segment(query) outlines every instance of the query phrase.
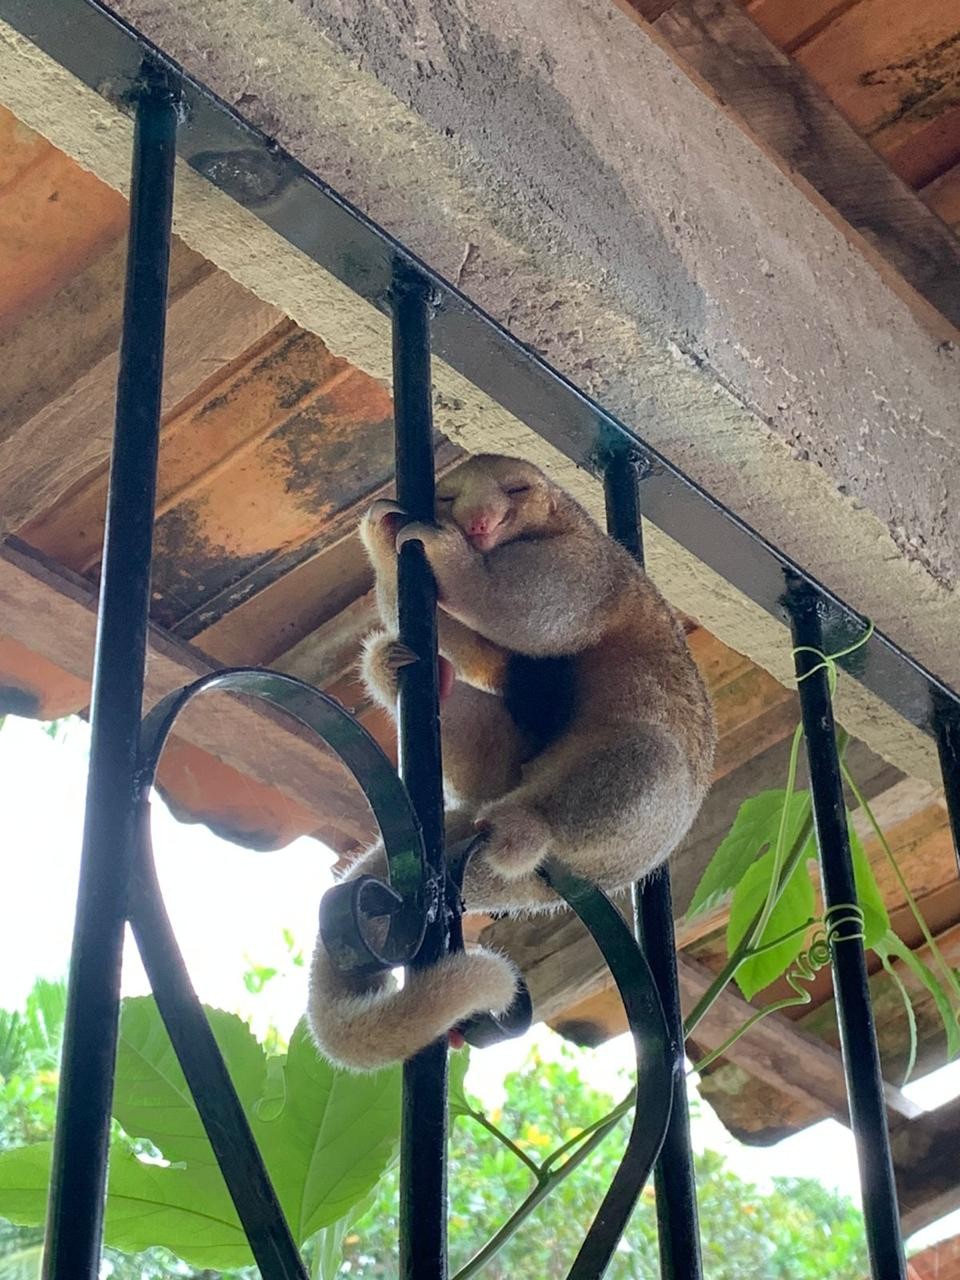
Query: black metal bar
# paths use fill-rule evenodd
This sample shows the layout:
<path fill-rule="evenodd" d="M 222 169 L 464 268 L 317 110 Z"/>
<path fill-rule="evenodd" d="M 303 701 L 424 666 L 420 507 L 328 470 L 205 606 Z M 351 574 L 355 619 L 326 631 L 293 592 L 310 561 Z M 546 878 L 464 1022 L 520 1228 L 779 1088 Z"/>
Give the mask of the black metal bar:
<path fill-rule="evenodd" d="M 635 910 L 638 932 L 660 996 L 670 1033 L 673 1059 L 673 1103 L 670 1122 L 655 1169 L 656 1207 L 662 1280 L 702 1280 L 702 1267 L 696 1185 L 686 1084 L 683 1024 L 677 968 L 670 876 L 668 868 L 664 865 L 639 885 L 635 893 Z"/>
<path fill-rule="evenodd" d="M 446 953 L 450 934 L 444 895 L 444 829 L 437 661 L 436 586 L 421 544 L 410 541 L 403 546 L 398 563 L 399 629 L 401 639 L 418 655 L 419 661 L 401 669 L 398 707 L 399 768 L 423 829 L 431 917 L 413 968 L 429 967 Z M 401 1138 L 400 1273 L 402 1280 L 444 1280 L 447 1275 L 446 1207 L 447 1199 L 447 1041 L 441 1039 L 404 1064 Z M 400 268 L 393 287 L 393 352 L 397 495 L 399 504 L 416 520 L 433 522 L 435 509 L 430 363 L 430 284 Z"/>
<path fill-rule="evenodd" d="M 671 1119 L 655 1169 L 656 1204 L 662 1280 L 701 1280 L 702 1270 L 695 1177 L 686 1086 L 683 1022 L 678 979 L 670 874 L 666 864 L 634 888 L 635 927 L 657 988 L 670 1036 L 673 1069 Z M 645 464 L 633 453 L 618 454 L 605 471 L 606 522 L 610 535 L 620 542 L 643 567 L 644 559 L 639 483 Z"/>
<path fill-rule="evenodd" d="M 135 831 L 135 777 L 145 661 L 169 257 L 177 113 L 174 91 L 165 75 L 146 70 L 137 98 L 127 266 L 114 443 L 111 467 L 91 705 L 91 748 L 76 922 L 72 949 L 43 1274 L 46 1280 L 97 1280 L 99 1261 L 119 1007 L 122 949 Z"/>
<path fill-rule="evenodd" d="M 254 1256 L 265 1280 L 306 1280 L 304 1268 L 252 1132 L 182 958 L 157 881 L 150 836 L 148 803 L 160 756 L 178 716 L 192 699 L 211 690 L 253 697 L 294 717 L 332 749 L 352 774 L 369 801 L 381 831 L 394 886 L 404 890 L 403 901 L 419 908 L 423 856 L 419 823 L 405 789 L 387 756 L 363 726 L 331 696 L 287 675 L 255 668 L 234 668 L 210 674 L 168 695 L 153 708 L 142 724 L 137 779 L 139 800 L 138 853 L 128 914 L 158 1006 Z M 332 956 L 367 959 L 363 895 L 352 913 L 333 912 L 324 929 L 324 904 L 321 908 L 321 929 Z M 396 912 L 388 943 L 391 964 L 408 958 L 418 947 L 423 925 L 403 918 L 410 914 L 405 907 Z M 336 898 L 354 882 L 347 882 L 328 892 Z"/>
<path fill-rule="evenodd" d="M 949 819 L 958 867 L 960 872 L 960 713 L 955 706 L 943 699 L 937 699 L 936 726 L 939 758 Z"/>
<path fill-rule="evenodd" d="M 803 583 L 791 585 L 787 601 L 793 628 L 796 667 L 827 918 L 836 912 L 829 933 L 836 1004 L 852 1129 L 856 1140 L 866 1232 L 873 1280 L 905 1280 L 906 1271 L 874 1020 L 870 1000 L 862 936 L 858 920 L 837 910 L 856 903 L 857 898 L 828 674 L 819 654 L 823 652 L 824 639 L 817 597 Z"/>
<path fill-rule="evenodd" d="M 595 1280 L 605 1274 L 642 1190 L 662 1148 L 672 1112 L 675 1057 L 669 1031 L 650 966 L 622 915 L 599 887 L 577 876 L 551 857 L 540 874 L 579 916 L 599 947 L 622 997 L 637 1056 L 635 1113 L 625 1153 L 572 1266 L 567 1280 Z"/>
<path fill-rule="evenodd" d="M 141 843 L 131 894 L 131 923 L 156 1002 L 225 1180 L 263 1280 L 307 1280 L 307 1274 L 237 1094 L 201 1004 L 193 988 L 162 899 L 151 848 L 149 806 L 145 797 L 140 810 Z"/>
<path fill-rule="evenodd" d="M 863 618 L 710 495 L 625 424 L 579 390 L 391 237 L 199 82 L 183 74 L 186 117 L 176 139 L 180 156 L 195 170 L 366 300 L 386 310 L 396 263 L 401 263 L 429 284 L 437 300 L 432 332 L 432 351 L 578 464 L 600 474 L 613 454 L 625 449 L 639 449 L 652 468 L 644 483 L 644 516 L 772 615 L 780 619 L 784 573 L 792 573 L 815 588 L 825 605 L 824 628 L 833 650 L 863 633 Z M 99 93 L 113 101 L 126 78 L 134 78 L 145 52 L 180 72 L 173 61 L 96 0 L 58 0 L 56 5 L 27 0 L 0 0 L 0 16 Z M 845 666 L 860 682 L 922 731 L 932 735 L 932 696 L 937 691 L 960 710 L 960 696 L 878 630 Z"/>

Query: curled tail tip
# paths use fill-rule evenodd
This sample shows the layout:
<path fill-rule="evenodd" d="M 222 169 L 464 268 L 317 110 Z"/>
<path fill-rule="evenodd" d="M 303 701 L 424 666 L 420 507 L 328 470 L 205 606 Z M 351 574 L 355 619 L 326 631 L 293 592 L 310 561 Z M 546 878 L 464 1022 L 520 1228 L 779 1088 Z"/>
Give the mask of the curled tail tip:
<path fill-rule="evenodd" d="M 430 968 L 408 973 L 404 989 L 384 988 L 346 998 L 316 987 L 311 993 L 307 1015 L 314 1042 L 321 1054 L 339 1068 L 369 1073 L 410 1057 L 477 1013 L 502 1014 L 511 1005 L 517 990 L 518 972 L 512 962 L 500 953 L 478 949 L 446 956 Z"/>

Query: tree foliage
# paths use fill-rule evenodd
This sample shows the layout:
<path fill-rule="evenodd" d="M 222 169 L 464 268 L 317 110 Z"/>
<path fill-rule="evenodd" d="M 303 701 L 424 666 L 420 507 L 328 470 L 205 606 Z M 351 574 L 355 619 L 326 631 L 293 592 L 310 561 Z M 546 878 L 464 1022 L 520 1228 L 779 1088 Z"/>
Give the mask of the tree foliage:
<path fill-rule="evenodd" d="M 380 1079 L 334 1072 L 319 1059 L 300 1027 L 285 1054 L 267 1054 L 236 1016 L 207 1011 L 295 1231 L 319 1280 L 336 1276 L 375 1280 L 396 1275 L 398 1073 Z M 248 1255 L 205 1136 L 152 1000 L 125 1001 L 121 1031 L 107 1224 L 109 1271 L 117 1280 L 256 1276 Z M 528 1164 L 497 1135 L 504 1133 L 533 1164 L 609 1112 L 612 1101 L 580 1078 L 577 1053 L 565 1051 L 556 1062 L 533 1056 L 522 1071 L 507 1076 L 503 1106 L 488 1116 L 463 1092 L 464 1055 L 456 1056 L 452 1094 L 450 1239 L 453 1269 L 466 1264 L 530 1190 L 535 1178 Z M 713 1152 L 697 1159 L 706 1280 L 803 1280 L 828 1273 L 834 1280 L 860 1280 L 866 1266 L 861 1217 L 851 1204 L 812 1181 L 780 1180 L 764 1191 L 743 1181 Z M 39 1261 L 39 1229 L 45 1198 L 63 1004 L 61 984 L 38 983 L 23 1013 L 0 1013 L 0 1212 L 27 1225 L 0 1225 L 0 1280 L 33 1280 Z M 561 1183 L 484 1270 L 490 1280 L 559 1280 L 566 1272 L 619 1159 L 626 1131 L 622 1124 L 572 1176 Z M 653 1196 L 645 1192 L 609 1273 L 613 1280 L 655 1280 L 659 1275 Z M 156 1162 L 160 1154 L 174 1162 L 172 1168 Z"/>
<path fill-rule="evenodd" d="M 720 1154 L 705 1151 L 696 1160 L 706 1280 L 806 1280 L 829 1275 L 832 1280 L 862 1280 L 867 1268 L 862 1218 L 851 1202 L 809 1179 L 779 1179 L 764 1191 L 739 1177 Z M 491 1280 L 563 1280 L 590 1220 L 610 1182 L 625 1141 L 627 1125 L 623 1124 L 575 1174 L 556 1188 L 482 1273 Z M 466 1263 L 529 1191 L 534 1178 L 526 1166 L 488 1131 L 466 1116 L 455 1121 L 452 1138 L 450 1244 L 452 1273 Z M 611 1098 L 587 1086 L 577 1070 L 577 1055 L 571 1052 L 550 1063 L 533 1056 L 524 1069 L 506 1077 L 504 1106 L 489 1117 L 535 1159 L 611 1109 Z M 342 1275 L 377 1280 L 395 1275 L 397 1172 L 395 1168 L 379 1185 L 375 1202 L 345 1238 Z M 644 1193 L 609 1272 L 610 1280 L 660 1280 L 654 1197 L 649 1187 Z"/>

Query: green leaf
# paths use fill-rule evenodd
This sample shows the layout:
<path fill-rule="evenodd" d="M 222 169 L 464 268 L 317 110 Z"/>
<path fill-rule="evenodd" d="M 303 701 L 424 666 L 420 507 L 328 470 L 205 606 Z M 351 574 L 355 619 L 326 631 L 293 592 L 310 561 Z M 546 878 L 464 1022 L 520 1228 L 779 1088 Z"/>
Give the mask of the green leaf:
<path fill-rule="evenodd" d="M 323 1228 L 317 1233 L 312 1274 L 313 1280 L 335 1280 L 343 1258 L 343 1241 L 351 1222 L 353 1216 L 352 1212 Z"/>
<path fill-rule="evenodd" d="M 0 1216 L 19 1226 L 41 1226 L 45 1219 L 52 1153 L 52 1142 L 44 1142 L 0 1152 Z"/>
<path fill-rule="evenodd" d="M 450 1054 L 449 1063 L 448 1094 L 449 1117 L 454 1118 L 475 1115 L 479 1109 L 470 1103 L 465 1092 L 465 1079 L 470 1063 L 470 1055 L 467 1046 Z"/>
<path fill-rule="evenodd" d="M 194 1168 L 167 1167 L 146 1163 L 117 1146 L 111 1152 L 104 1234 L 107 1244 L 132 1254 L 154 1246 L 166 1247 L 188 1263 L 198 1267 L 221 1270 L 250 1264 L 254 1259 L 219 1169 L 199 1166 Z"/>
<path fill-rule="evenodd" d="M 171 1168 L 144 1162 L 117 1146 L 111 1151 L 104 1234 L 106 1243 L 126 1252 L 137 1252 L 153 1246 L 164 1246 L 194 1266 L 221 1270 L 250 1264 L 253 1258 L 219 1170 L 200 1167 L 196 1169 Z M 0 1214 L 18 1225 L 39 1226 L 45 1219 L 53 1143 L 41 1143 L 0 1153 Z"/>
<path fill-rule="evenodd" d="M 732 827 L 717 849 L 701 878 L 687 912 L 688 919 L 709 908 L 738 885 L 750 867 L 765 850 L 775 846 L 786 794 L 784 789 L 763 792 L 745 801 L 740 807 Z M 791 848 L 810 812 L 810 799 L 808 791 L 797 791 L 791 796 L 785 831 L 785 854 Z"/>
<path fill-rule="evenodd" d="M 49 1065 L 57 1066 L 66 1010 L 66 985 L 64 981 L 49 981 L 38 977 L 27 998 L 24 1017 L 28 1035 L 28 1049 Z"/>
<path fill-rule="evenodd" d="M 806 857 L 801 857 L 772 912 L 766 928 L 756 945 L 763 946 L 801 926 L 812 918 L 815 908 L 815 896 L 806 864 Z M 771 850 L 749 868 L 735 889 L 727 931 L 728 955 L 733 952 L 766 900 L 774 867 L 774 851 Z M 747 959 L 737 970 L 735 979 L 746 999 L 750 999 L 782 975 L 805 947 L 805 934 L 798 931 L 794 936 L 768 951 Z"/>
<path fill-rule="evenodd" d="M 933 999 L 944 1026 L 947 1043 L 948 1057 L 952 1059 L 960 1056 L 960 1021 L 949 995 L 933 972 L 891 929 L 873 948 L 881 958 L 895 957 L 907 965 L 913 975 L 928 991 Z"/>
<path fill-rule="evenodd" d="M 848 816 L 848 829 L 858 901 L 864 916 L 864 946 L 872 948 L 890 931 L 890 922 L 880 890 L 861 841 Z"/>
<path fill-rule="evenodd" d="M 318 1055 L 302 1021 L 294 1032 L 286 1059 L 271 1061 L 269 1097 L 262 1108 L 257 1105 L 267 1089 L 267 1062 L 262 1049 L 239 1018 L 208 1009 L 208 1015 L 297 1243 L 353 1214 L 396 1157 L 399 1139 L 401 1068 L 370 1075 L 356 1075 L 337 1070 Z M 175 1166 L 145 1162 L 117 1143 L 111 1153 L 106 1222 L 106 1242 L 130 1253 L 160 1245 L 197 1267 L 221 1269 L 249 1264 L 251 1254 L 152 998 L 125 1001 L 122 1017 L 115 1113 L 127 1134 L 152 1141 Z M 49 1143 L 0 1154 L 0 1214 L 21 1225 L 38 1225 L 43 1222 L 50 1165 Z"/>
<path fill-rule="evenodd" d="M 6 1079 L 18 1073 L 24 1061 L 26 1039 L 21 1015 L 15 1011 L 0 1010 L 0 1079 Z"/>
<path fill-rule="evenodd" d="M 122 1008 L 113 1113 L 129 1136 L 150 1139 L 170 1162 L 185 1162 L 191 1166 L 215 1166 L 215 1158 L 153 997 L 126 998 Z M 250 1115 L 264 1090 L 266 1075 L 266 1055 L 246 1024 L 238 1016 L 218 1010 L 204 1009 L 245 1111 Z"/>
<path fill-rule="evenodd" d="M 908 1082 L 914 1070 L 917 1056 L 918 1042 L 916 1015 L 910 995 L 896 970 L 887 956 L 881 956 L 883 967 L 893 983 L 901 998 L 908 1024 L 909 1044 L 908 1058 L 902 1081 L 902 1086 Z"/>
<path fill-rule="evenodd" d="M 315 1243 L 311 1273 L 313 1280 L 336 1280 L 343 1257 L 343 1241 L 351 1226 L 372 1207 L 375 1197 L 372 1192 L 360 1204 L 353 1206 L 349 1212 L 337 1221 L 321 1229 L 314 1238 Z"/>
<path fill-rule="evenodd" d="M 293 1033 L 284 1068 L 286 1101 L 276 1118 L 253 1115 L 253 1128 L 295 1238 L 301 1242 L 345 1215 L 371 1191 L 397 1153 L 399 1138 L 401 1070 L 397 1067 L 364 1076 L 336 1069 L 317 1053 L 303 1019 Z"/>

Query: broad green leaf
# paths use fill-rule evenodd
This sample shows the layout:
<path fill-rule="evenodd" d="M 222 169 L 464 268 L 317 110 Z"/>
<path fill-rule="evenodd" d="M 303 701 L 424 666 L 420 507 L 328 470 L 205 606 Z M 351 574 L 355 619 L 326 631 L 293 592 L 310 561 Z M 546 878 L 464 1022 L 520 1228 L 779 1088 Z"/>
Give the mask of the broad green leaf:
<path fill-rule="evenodd" d="M 470 1063 L 470 1055 L 467 1046 L 450 1054 L 449 1063 L 448 1096 L 449 1114 L 451 1118 L 474 1115 L 479 1108 L 470 1104 L 465 1092 L 465 1079 Z"/>
<path fill-rule="evenodd" d="M 873 948 L 881 957 L 894 957 L 902 961 L 921 984 L 925 986 L 933 999 L 944 1026 L 947 1043 L 948 1057 L 952 1059 L 960 1056 L 960 1021 L 949 995 L 933 972 L 891 929 Z"/>
<path fill-rule="evenodd" d="M 888 932 L 890 928 L 889 917 L 878 885 L 861 841 L 848 817 L 848 829 L 858 901 L 864 916 L 864 945 L 872 949 Z"/>
<path fill-rule="evenodd" d="M 132 1254 L 154 1246 L 163 1246 L 195 1267 L 220 1270 L 249 1265 L 254 1259 L 219 1169 L 199 1166 L 194 1168 L 168 1167 L 145 1163 L 117 1146 L 111 1152 L 104 1234 L 107 1244 Z"/>
<path fill-rule="evenodd" d="M 171 1043 L 152 996 L 126 999 L 122 1008 L 113 1112 L 129 1136 L 150 1139 L 168 1161 L 214 1167 L 215 1159 Z M 218 1010 L 204 1009 L 245 1111 L 250 1114 L 263 1092 L 266 1075 L 266 1058 L 260 1045 L 240 1017 Z"/>
<path fill-rule="evenodd" d="M 304 1020 L 300 1022 L 292 1035 L 285 1065 L 285 1103 L 274 1119 L 253 1115 L 253 1127 L 295 1239 L 301 1242 L 342 1217 L 371 1191 L 395 1156 L 399 1140 L 401 1072 L 399 1066 L 365 1076 L 336 1069 L 316 1052 Z"/>
<path fill-rule="evenodd" d="M 253 1115 L 264 1121 L 277 1119 L 282 1112 L 286 1099 L 285 1055 L 274 1054 L 267 1056 L 265 1080 L 261 1096 L 254 1105 Z"/>
<path fill-rule="evenodd" d="M 786 794 L 784 789 L 763 792 L 745 801 L 740 807 L 731 829 L 717 849 L 701 878 L 687 912 L 689 918 L 709 908 L 738 885 L 749 868 L 766 849 L 775 847 Z M 803 790 L 793 793 L 790 800 L 785 835 L 785 853 L 789 851 L 810 811 L 810 794 Z"/>
<path fill-rule="evenodd" d="M 355 1075 L 335 1069 L 318 1055 L 302 1022 L 296 1029 L 285 1062 L 271 1064 L 270 1098 L 263 1108 L 256 1106 L 266 1088 L 267 1068 L 263 1051 L 240 1020 L 217 1011 L 207 1011 L 296 1240 L 301 1243 L 319 1230 L 353 1214 L 396 1156 L 399 1137 L 400 1067 L 373 1075 Z M 126 1131 L 136 1137 L 149 1138 L 176 1166 L 145 1162 L 117 1144 L 111 1154 L 106 1221 L 106 1242 L 129 1252 L 160 1244 L 193 1265 L 218 1269 L 248 1264 L 251 1255 L 152 999 L 126 1002 L 122 1022 L 115 1113 Z M 0 1154 L 0 1214 L 26 1226 L 43 1221 L 50 1164 L 48 1143 Z"/>
<path fill-rule="evenodd" d="M 767 944 L 797 928 L 812 918 L 815 908 L 815 896 L 806 864 L 806 857 L 801 857 L 771 915 L 763 935 L 758 941 L 758 947 Z M 772 849 L 749 868 L 734 891 L 727 931 L 728 954 L 732 953 L 765 902 L 773 869 L 774 853 Z M 734 978 L 748 1000 L 782 975 L 805 947 L 805 935 L 800 932 L 767 952 L 746 960 L 738 969 Z"/>
<path fill-rule="evenodd" d="M 41 1226 L 45 1219 L 52 1153 L 52 1141 L 0 1151 L 0 1216 L 19 1226 Z"/>
<path fill-rule="evenodd" d="M 164 1246 L 194 1266 L 222 1269 L 250 1264 L 252 1256 L 219 1171 L 210 1168 L 184 1169 L 145 1163 L 117 1146 L 111 1151 L 104 1235 L 107 1244 L 127 1252 L 136 1252 L 152 1246 Z M 53 1143 L 44 1143 L 0 1152 L 0 1214 L 18 1225 L 40 1226 L 45 1217 Z"/>
<path fill-rule="evenodd" d="M 0 1280 L 40 1280 L 43 1248 L 41 1244 L 1 1256 L 0 1259 Z"/>

